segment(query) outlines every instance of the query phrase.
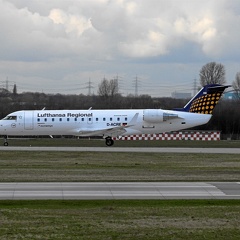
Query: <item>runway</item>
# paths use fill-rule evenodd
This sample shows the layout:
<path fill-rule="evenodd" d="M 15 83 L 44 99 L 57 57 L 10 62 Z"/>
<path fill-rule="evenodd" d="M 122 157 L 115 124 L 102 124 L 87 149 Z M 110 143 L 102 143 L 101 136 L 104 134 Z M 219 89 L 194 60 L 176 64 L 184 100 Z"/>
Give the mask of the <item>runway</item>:
<path fill-rule="evenodd" d="M 229 154 L 240 154 L 240 148 L 177 148 L 155 147 L 151 148 L 127 147 L 36 147 L 32 146 L 26 147 L 21 147 L 7 146 L 9 147 L 0 146 L 0 151 L 53 151 L 82 152 L 139 152 L 160 153 L 208 153 Z"/>
<path fill-rule="evenodd" d="M 52 182 L 50 183 L 0 183 L 0 200 L 40 200 L 49 199 L 68 200 L 72 199 L 79 200 L 96 200 L 107 199 L 111 200 L 118 199 L 240 199 L 240 182 L 171 182 L 128 182 L 124 183 L 114 182 L 99 182 L 95 183 L 91 182 L 82 183 L 72 182 Z"/>

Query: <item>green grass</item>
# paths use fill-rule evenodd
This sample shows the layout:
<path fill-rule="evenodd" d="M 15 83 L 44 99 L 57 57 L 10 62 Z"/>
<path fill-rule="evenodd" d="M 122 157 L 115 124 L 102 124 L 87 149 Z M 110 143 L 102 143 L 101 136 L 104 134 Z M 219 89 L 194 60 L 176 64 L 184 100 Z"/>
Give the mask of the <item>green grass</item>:
<path fill-rule="evenodd" d="M 230 240 L 239 239 L 240 233 L 240 228 L 239 224 L 240 220 L 240 200 L 227 201 L 213 200 L 181 200 L 161 201 L 157 200 L 141 201 L 131 200 L 117 201 L 107 200 L 105 201 L 0 201 L 0 239 L 72 239 L 99 239 L 120 239 L 152 240 L 165 239 L 185 239 L 198 240 L 207 239 Z"/>
<path fill-rule="evenodd" d="M 205 154 L 183 153 L 133 153 L 101 152 L 44 152 L 2 151 L 0 157 L 0 182 L 56 182 L 61 181 L 65 182 L 104 181 L 239 181 L 240 171 L 240 162 L 239 155 L 235 154 Z"/>

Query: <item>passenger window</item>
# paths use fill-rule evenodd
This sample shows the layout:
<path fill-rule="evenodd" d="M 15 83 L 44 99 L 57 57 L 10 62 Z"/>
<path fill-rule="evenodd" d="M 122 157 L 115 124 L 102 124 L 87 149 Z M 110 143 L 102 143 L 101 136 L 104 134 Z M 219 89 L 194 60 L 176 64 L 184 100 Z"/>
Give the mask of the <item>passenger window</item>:
<path fill-rule="evenodd" d="M 47 122 L 47 118 L 45 118 L 44 121 Z"/>
<path fill-rule="evenodd" d="M 67 118 L 67 122 L 68 121 L 71 119 Z"/>
<path fill-rule="evenodd" d="M 117 121 L 120 121 L 120 118 L 118 116 Z"/>
<path fill-rule="evenodd" d="M 84 121 L 84 118 L 80 119 L 83 121 Z"/>
<path fill-rule="evenodd" d="M 54 122 L 54 120 L 56 119 L 52 118 L 52 122 Z"/>
<path fill-rule="evenodd" d="M 62 120 L 62 118 L 59 118 L 60 123 Z"/>
<path fill-rule="evenodd" d="M 38 118 L 37 121 L 40 122 L 40 118 Z"/>
<path fill-rule="evenodd" d="M 127 121 L 127 117 L 125 117 L 125 121 Z"/>
<path fill-rule="evenodd" d="M 98 121 L 98 118 L 96 118 L 96 121 Z"/>
<path fill-rule="evenodd" d="M 110 121 L 112 121 L 112 118 L 110 118 Z"/>
<path fill-rule="evenodd" d="M 77 121 L 77 118 L 75 118 L 75 121 Z"/>
<path fill-rule="evenodd" d="M 106 121 L 106 118 L 103 118 L 103 121 Z"/>

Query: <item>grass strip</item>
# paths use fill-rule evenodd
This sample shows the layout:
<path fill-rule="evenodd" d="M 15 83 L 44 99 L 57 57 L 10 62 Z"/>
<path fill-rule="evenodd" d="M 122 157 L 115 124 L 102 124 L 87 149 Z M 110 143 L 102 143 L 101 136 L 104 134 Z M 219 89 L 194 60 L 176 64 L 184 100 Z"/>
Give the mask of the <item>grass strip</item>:
<path fill-rule="evenodd" d="M 240 218 L 239 214 L 240 210 L 240 200 L 172 200 L 168 201 L 162 200 L 125 200 L 119 201 L 115 200 L 87 201 L 60 201 L 50 200 L 48 201 L 0 201 L 0 238 L 5 239 L 111 239 L 190 239 L 194 240 L 211 239 L 239 239 L 240 233 Z"/>
<path fill-rule="evenodd" d="M 0 157 L 0 182 L 66 182 L 101 181 L 239 181 L 240 171 L 240 160 L 238 155 L 234 154 L 218 154 L 178 153 L 114 153 L 109 152 L 105 153 L 101 152 L 23 152 L 21 151 L 17 152 L 2 151 Z"/>

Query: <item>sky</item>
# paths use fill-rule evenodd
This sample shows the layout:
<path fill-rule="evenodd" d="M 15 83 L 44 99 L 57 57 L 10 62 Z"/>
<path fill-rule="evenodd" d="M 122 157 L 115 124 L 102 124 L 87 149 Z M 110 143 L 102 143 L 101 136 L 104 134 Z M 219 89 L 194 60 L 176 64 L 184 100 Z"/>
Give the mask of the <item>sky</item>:
<path fill-rule="evenodd" d="M 160 97 L 171 96 L 171 92 L 193 92 L 194 81 L 199 85 L 199 72 L 202 66 L 213 61 L 224 65 L 226 70 L 226 80 L 229 85 L 235 80 L 236 73 L 240 71 L 240 49 L 239 45 L 240 33 L 240 0 L 50 0 L 0 0 L 0 87 L 8 87 L 10 91 L 16 83 L 18 93 L 28 91 L 35 92 L 73 94 L 97 94 L 99 83 L 104 79 L 118 79 L 120 92 L 124 95 L 131 94 L 148 94 L 154 97 Z"/>

